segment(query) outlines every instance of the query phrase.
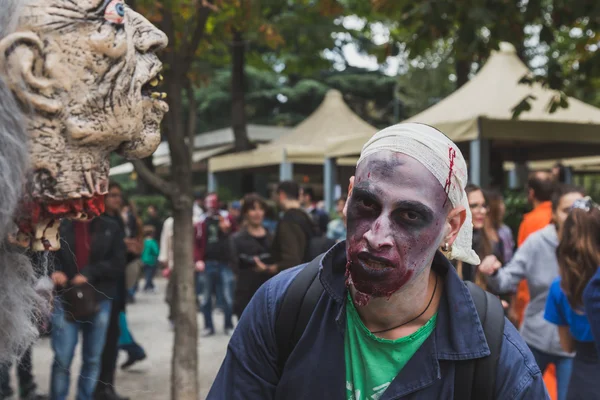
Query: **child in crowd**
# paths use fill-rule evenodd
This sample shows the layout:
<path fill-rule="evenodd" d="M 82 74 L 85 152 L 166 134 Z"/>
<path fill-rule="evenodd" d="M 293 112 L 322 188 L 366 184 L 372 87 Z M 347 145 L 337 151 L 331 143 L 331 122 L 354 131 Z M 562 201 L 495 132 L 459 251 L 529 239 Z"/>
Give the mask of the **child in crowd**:
<path fill-rule="evenodd" d="M 143 227 L 144 237 L 144 244 L 141 256 L 141 260 L 143 264 L 143 268 L 145 279 L 144 292 L 155 292 L 155 286 L 153 282 L 158 263 L 159 246 L 155 238 L 155 227 L 151 225 L 147 225 Z"/>

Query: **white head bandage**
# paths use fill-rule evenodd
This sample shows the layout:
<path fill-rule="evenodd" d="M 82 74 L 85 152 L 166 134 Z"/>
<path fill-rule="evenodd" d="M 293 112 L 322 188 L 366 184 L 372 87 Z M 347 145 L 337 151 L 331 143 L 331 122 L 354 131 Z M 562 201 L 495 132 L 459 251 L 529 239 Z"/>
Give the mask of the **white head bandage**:
<path fill-rule="evenodd" d="M 363 147 L 357 166 L 367 157 L 382 150 L 387 150 L 408 155 L 423 164 L 438 180 L 447 194 L 449 200 L 454 207 L 463 206 L 466 211 L 466 219 L 447 257 L 475 265 L 480 263 L 479 258 L 472 248 L 472 217 L 465 189 L 468 180 L 466 163 L 458 147 L 442 133 L 436 129 L 427 125 L 415 123 L 402 123 L 384 129 L 375 134 Z"/>

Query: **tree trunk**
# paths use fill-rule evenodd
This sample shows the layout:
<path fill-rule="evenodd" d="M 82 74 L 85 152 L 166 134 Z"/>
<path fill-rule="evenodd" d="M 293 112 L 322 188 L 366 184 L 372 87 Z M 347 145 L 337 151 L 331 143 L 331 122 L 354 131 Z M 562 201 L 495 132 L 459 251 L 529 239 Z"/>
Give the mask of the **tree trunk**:
<path fill-rule="evenodd" d="M 136 184 L 136 190 L 138 194 L 145 195 L 149 195 L 156 194 L 155 188 L 144 179 L 137 179 Z M 155 168 L 153 164 L 153 155 L 145 158 L 141 160 L 148 169 L 153 173 L 155 173 Z"/>
<path fill-rule="evenodd" d="M 174 271 L 171 279 L 175 279 L 175 313 L 174 317 L 175 335 L 173 349 L 171 387 L 171 400 L 197 400 L 199 391 L 197 370 L 198 358 L 197 347 L 198 343 L 197 328 L 197 314 L 195 282 L 195 274 L 193 264 L 193 254 L 192 196 L 183 193 L 179 199 L 179 203 L 174 212 L 174 235 L 173 239 Z"/>
<path fill-rule="evenodd" d="M 184 123 L 183 107 L 181 99 L 186 81 L 184 74 L 174 66 L 170 76 L 165 78 L 169 82 L 168 91 L 171 110 L 167 117 L 170 129 L 169 145 L 172 163 L 171 168 L 171 178 L 177 189 L 170 194 L 173 204 L 174 232 L 173 243 L 174 265 L 175 293 L 174 319 L 175 331 L 172 364 L 171 389 L 172 400 L 196 400 L 198 396 L 198 351 L 197 313 L 193 253 L 193 236 L 192 209 L 193 205 L 191 159 L 192 147 L 187 144 L 189 125 Z M 186 86 L 185 90 L 189 92 L 193 89 Z"/>
<path fill-rule="evenodd" d="M 231 47 L 232 59 L 231 96 L 232 100 L 231 119 L 235 142 L 235 151 L 240 151 L 249 150 L 253 148 L 247 134 L 245 102 L 245 44 L 241 32 L 233 29 L 233 39 Z"/>

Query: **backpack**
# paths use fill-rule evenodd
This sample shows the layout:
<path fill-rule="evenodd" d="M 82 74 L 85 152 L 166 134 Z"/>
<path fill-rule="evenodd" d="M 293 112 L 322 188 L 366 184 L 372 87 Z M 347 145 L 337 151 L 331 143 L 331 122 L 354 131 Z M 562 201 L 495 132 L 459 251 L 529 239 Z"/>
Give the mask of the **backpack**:
<path fill-rule="evenodd" d="M 505 320 L 503 308 L 498 298 L 480 288 L 471 282 L 465 282 L 477 310 L 491 354 L 486 357 L 478 359 L 455 361 L 456 367 L 455 374 L 454 399 L 466 400 L 473 399 L 494 399 L 497 364 L 499 359 L 503 337 Z M 286 292 L 275 322 L 275 334 L 279 357 L 277 361 L 278 371 L 282 372 L 288 357 L 301 337 L 324 290 L 318 275 L 320 263 L 325 254 L 321 254 L 302 269 L 292 282 Z"/>

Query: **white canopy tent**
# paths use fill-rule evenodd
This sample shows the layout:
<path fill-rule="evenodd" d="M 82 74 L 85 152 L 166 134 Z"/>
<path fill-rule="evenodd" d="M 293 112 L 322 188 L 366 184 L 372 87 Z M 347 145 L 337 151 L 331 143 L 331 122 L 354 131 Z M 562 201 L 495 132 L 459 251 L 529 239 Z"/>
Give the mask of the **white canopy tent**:
<path fill-rule="evenodd" d="M 225 153 L 233 149 L 234 145 L 234 137 L 232 128 L 230 127 L 196 135 L 194 142 L 194 146 L 195 150 L 192 156 L 192 162 L 196 164 L 208 159 L 213 156 Z M 250 124 L 247 127 L 248 136 L 250 141 L 256 144 L 269 142 L 282 136 L 288 133 L 291 129 L 287 127 L 270 126 Z M 165 169 L 171 165 L 171 161 L 169 149 L 167 142 L 162 142 L 153 155 L 153 164 L 156 168 Z M 134 169 L 132 164 L 129 162 L 110 168 L 110 176 L 122 175 L 132 173 Z"/>
<path fill-rule="evenodd" d="M 530 72 L 526 65 L 519 59 L 513 46 L 502 42 L 500 50 L 492 53 L 489 59 L 473 79 L 435 105 L 408 119 L 407 122 L 420 122 L 436 127 L 457 143 L 470 142 L 470 146 L 465 149 L 469 155 L 470 177 L 475 184 L 486 185 L 490 178 L 489 170 L 490 150 L 504 159 L 521 163 L 530 160 L 542 160 L 597 155 L 600 151 L 600 109 L 570 97 L 568 107 L 549 114 L 548 105 L 556 93 L 537 84 L 529 86 L 518 82 Z M 369 139 L 370 135 L 356 135 L 343 141 L 331 142 L 326 151 L 326 157 L 334 159 L 342 158 L 347 163 L 358 156 L 364 143 Z M 517 120 L 512 118 L 513 108 L 529 95 L 535 96 L 530 102 L 531 110 L 522 112 Z"/>
<path fill-rule="evenodd" d="M 342 94 L 336 90 L 329 90 L 321 104 L 311 115 L 285 135 L 267 144 L 261 145 L 255 150 L 230 154 L 211 158 L 209 162 L 209 171 L 217 172 L 273 165 L 292 164 L 322 164 L 326 142 L 335 138 L 341 138 L 358 134 L 365 136 L 369 136 L 375 133 L 376 129 L 363 120 L 350 109 L 343 100 Z"/>
<path fill-rule="evenodd" d="M 321 104 L 314 112 L 287 134 L 267 144 L 262 145 L 251 151 L 235 153 L 214 157 L 209 160 L 209 171 L 211 175 L 219 172 L 278 165 L 280 172 L 280 181 L 293 179 L 293 164 L 322 165 L 325 155 L 326 144 L 330 141 L 354 135 L 369 136 L 374 134 L 377 129 L 366 122 L 353 112 L 344 101 L 341 93 L 337 90 L 329 90 Z M 331 190 L 325 192 L 326 201 L 332 202 L 333 196 L 333 190 L 326 180 L 325 187 Z M 330 177 L 336 172 L 328 170 L 329 166 L 325 164 L 325 175 Z"/>

